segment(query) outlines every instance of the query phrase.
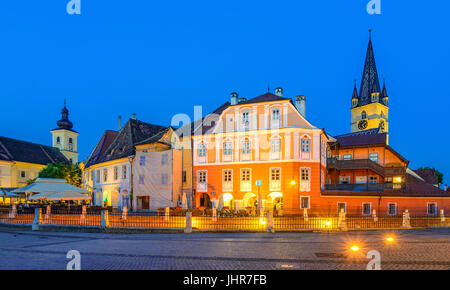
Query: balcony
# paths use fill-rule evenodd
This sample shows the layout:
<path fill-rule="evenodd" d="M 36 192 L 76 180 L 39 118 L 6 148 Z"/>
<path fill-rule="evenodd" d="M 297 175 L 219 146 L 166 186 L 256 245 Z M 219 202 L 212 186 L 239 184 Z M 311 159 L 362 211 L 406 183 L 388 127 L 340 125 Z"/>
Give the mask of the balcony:
<path fill-rule="evenodd" d="M 339 160 L 335 158 L 327 158 L 327 168 L 331 169 L 342 170 L 363 170 L 367 169 L 372 171 L 384 177 L 400 176 L 404 176 L 406 172 L 406 167 L 385 167 L 369 159 L 342 160 Z"/>
<path fill-rule="evenodd" d="M 346 191 L 367 192 L 382 192 L 385 190 L 401 190 L 405 188 L 405 187 L 404 183 L 370 183 L 368 184 L 327 184 L 325 187 L 326 190 L 335 191 Z"/>

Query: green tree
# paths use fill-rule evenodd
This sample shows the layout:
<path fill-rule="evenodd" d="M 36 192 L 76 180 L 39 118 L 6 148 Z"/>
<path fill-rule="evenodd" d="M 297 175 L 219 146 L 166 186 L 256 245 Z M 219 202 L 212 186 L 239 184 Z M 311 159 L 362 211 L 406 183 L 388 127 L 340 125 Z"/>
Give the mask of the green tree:
<path fill-rule="evenodd" d="M 62 162 L 54 164 L 49 164 L 39 172 L 39 178 L 53 178 L 66 179 L 69 184 L 80 187 L 81 185 L 81 170 L 78 165 L 79 164 L 75 164 L 69 163 Z"/>

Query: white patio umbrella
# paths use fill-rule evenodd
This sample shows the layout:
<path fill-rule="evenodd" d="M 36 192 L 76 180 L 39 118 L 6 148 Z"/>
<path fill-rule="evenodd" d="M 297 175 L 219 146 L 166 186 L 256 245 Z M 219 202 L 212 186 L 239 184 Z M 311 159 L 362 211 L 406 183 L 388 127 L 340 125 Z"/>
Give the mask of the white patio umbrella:
<path fill-rule="evenodd" d="M 91 198 L 87 195 L 89 192 L 85 190 L 72 185 L 67 183 L 65 179 L 38 178 L 35 183 L 22 187 L 12 191 L 12 193 L 29 193 L 34 194 L 28 199 L 33 200 L 45 199 L 52 200 L 85 200 Z"/>
<path fill-rule="evenodd" d="M 36 194 L 30 197 L 29 200 L 39 200 L 43 199 L 55 201 L 56 200 L 87 200 L 91 199 L 90 197 L 84 194 L 77 193 L 71 192 L 73 193 L 65 192 L 67 193 L 53 192 L 45 192 L 37 194 Z"/>

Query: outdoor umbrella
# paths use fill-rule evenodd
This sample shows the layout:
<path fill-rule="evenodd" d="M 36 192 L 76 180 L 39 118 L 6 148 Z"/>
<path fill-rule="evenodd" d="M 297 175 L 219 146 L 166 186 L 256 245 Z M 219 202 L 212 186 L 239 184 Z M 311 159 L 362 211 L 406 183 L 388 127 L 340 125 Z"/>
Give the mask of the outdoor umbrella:
<path fill-rule="evenodd" d="M 90 199 L 90 197 L 84 194 L 77 193 L 73 192 L 45 192 L 37 194 L 36 194 L 30 197 L 29 200 L 38 200 L 43 199 L 55 201 L 58 200 L 86 200 Z"/>

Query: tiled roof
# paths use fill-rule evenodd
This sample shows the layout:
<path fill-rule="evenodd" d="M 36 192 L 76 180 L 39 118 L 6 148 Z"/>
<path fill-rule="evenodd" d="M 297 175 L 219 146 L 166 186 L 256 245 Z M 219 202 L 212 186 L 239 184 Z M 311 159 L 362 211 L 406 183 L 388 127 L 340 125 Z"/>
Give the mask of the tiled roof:
<path fill-rule="evenodd" d="M 450 192 L 441 189 L 423 181 L 409 174 L 406 174 L 405 179 L 405 189 L 401 190 L 384 190 L 381 195 L 384 197 L 450 197 Z M 326 190 L 322 192 L 322 195 L 329 196 L 380 196 L 379 192 L 348 191 L 334 191 Z"/>
<path fill-rule="evenodd" d="M 86 168 L 96 164 L 131 156 L 135 154 L 135 145 L 147 139 L 148 139 L 162 131 L 166 132 L 167 127 L 147 123 L 133 119 L 129 119 L 122 129 L 118 132 L 113 141 L 109 143 L 114 134 L 109 131 L 109 134 L 105 133 L 86 162 Z"/>
<path fill-rule="evenodd" d="M 266 93 L 257 97 L 250 99 L 246 101 L 241 102 L 235 105 L 251 104 L 254 103 L 266 102 L 273 101 L 285 101 L 287 100 L 292 101 L 291 99 L 278 96 L 269 92 L 267 93 Z"/>
<path fill-rule="evenodd" d="M 416 173 L 421 177 L 428 183 L 433 184 L 437 184 L 439 183 L 437 174 L 435 169 L 419 169 L 414 171 Z"/>
<path fill-rule="evenodd" d="M 15 161 L 31 163 L 36 164 L 46 165 L 50 163 L 68 162 L 67 158 L 62 154 L 58 148 L 53 147 L 29 142 L 5 137 L 0 137 L 0 160 L 9 161 Z"/>
<path fill-rule="evenodd" d="M 386 133 L 371 133 L 367 132 L 367 134 L 352 134 L 336 136 L 335 138 L 341 147 L 352 146 L 377 145 L 386 145 L 387 135 Z M 376 129 L 371 129 L 374 130 Z"/>

